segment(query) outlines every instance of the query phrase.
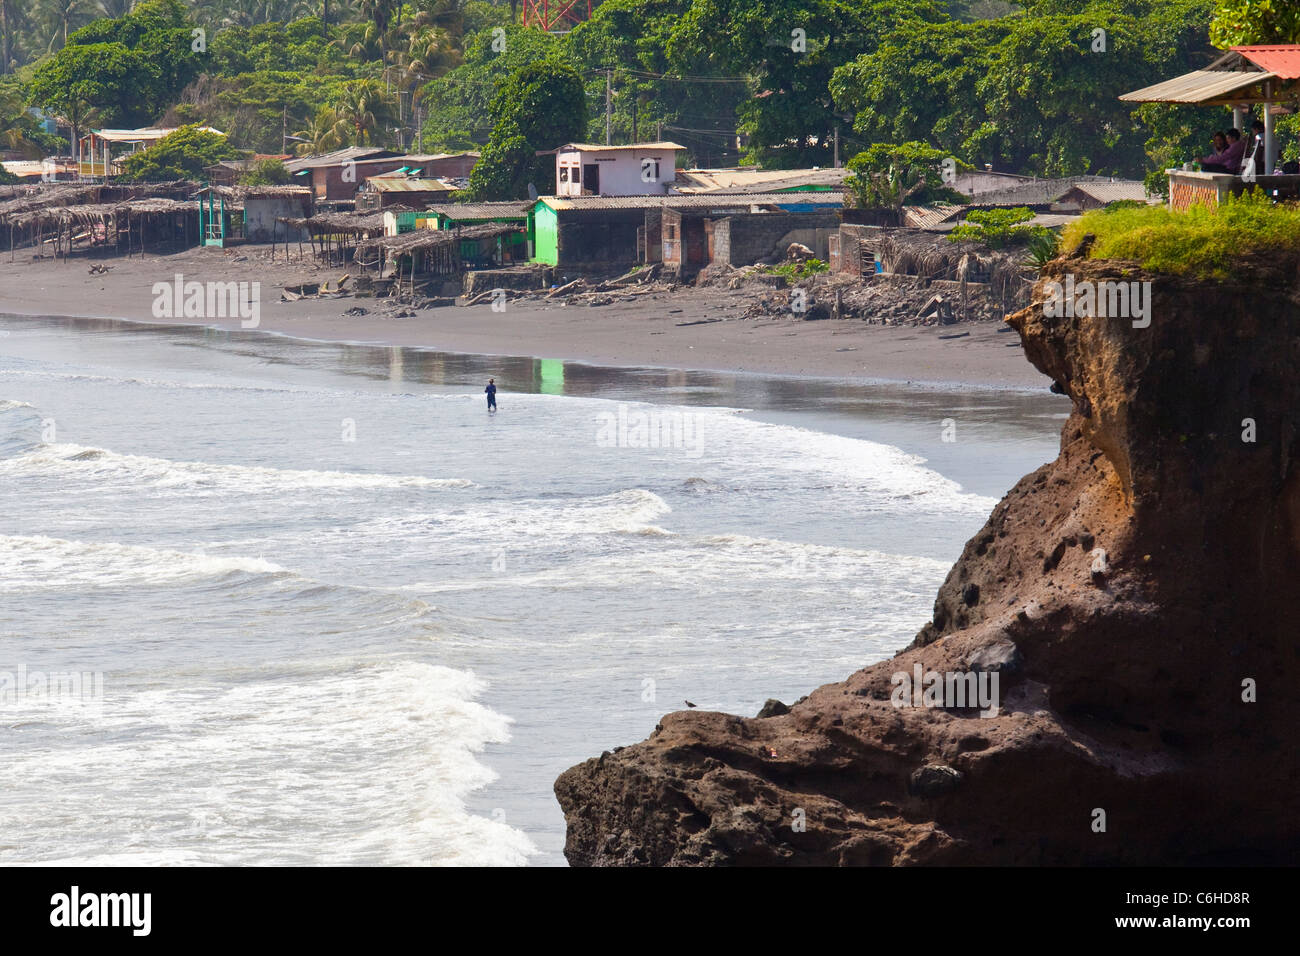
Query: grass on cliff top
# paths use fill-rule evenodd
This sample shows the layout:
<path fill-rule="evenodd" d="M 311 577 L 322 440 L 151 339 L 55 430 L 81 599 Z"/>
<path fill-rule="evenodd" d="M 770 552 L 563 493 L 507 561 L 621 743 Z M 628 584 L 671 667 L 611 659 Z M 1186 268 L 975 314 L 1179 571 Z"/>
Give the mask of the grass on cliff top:
<path fill-rule="evenodd" d="M 1300 205 L 1275 205 L 1261 191 L 1230 200 L 1217 208 L 1198 204 L 1183 212 L 1174 212 L 1163 206 L 1120 206 L 1089 212 L 1064 230 L 1061 248 L 1072 249 L 1086 233 L 1096 236 L 1088 257 L 1138 260 L 1147 269 L 1158 272 L 1219 279 L 1230 277 L 1234 267 L 1244 256 L 1255 253 L 1300 252 Z"/>

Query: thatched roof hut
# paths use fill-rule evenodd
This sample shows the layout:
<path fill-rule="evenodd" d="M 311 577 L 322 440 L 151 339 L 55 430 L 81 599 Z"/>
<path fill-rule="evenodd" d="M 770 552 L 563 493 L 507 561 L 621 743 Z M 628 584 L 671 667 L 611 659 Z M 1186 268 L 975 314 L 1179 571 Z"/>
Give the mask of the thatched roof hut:
<path fill-rule="evenodd" d="M 162 201 L 190 199 L 198 188 L 196 184 L 185 181 L 172 181 L 161 183 L 112 183 L 108 184 L 80 183 L 47 183 L 33 189 L 26 187 L 24 193 L 0 203 L 0 224 L 14 224 L 14 217 L 25 215 L 38 210 L 79 205 L 114 204 L 136 200 L 158 200 Z"/>
<path fill-rule="evenodd" d="M 953 242 L 944 234 L 905 229 L 882 229 L 873 237 L 863 239 L 864 251 L 873 253 L 880 260 L 882 272 L 916 276 L 929 280 L 950 280 L 960 282 L 964 288 L 969 282 L 987 284 L 990 294 L 999 301 L 1010 302 L 1022 294 L 1027 267 L 1025 257 L 1015 251 L 992 250 L 976 242 Z"/>
<path fill-rule="evenodd" d="M 384 230 L 384 214 L 380 212 L 363 214 L 353 213 L 320 213 L 307 217 L 284 217 L 280 220 L 293 227 L 306 229 L 312 236 L 321 235 L 370 236 L 382 234 Z"/>
<path fill-rule="evenodd" d="M 29 228 L 35 224 L 51 228 L 69 224 L 86 225 L 95 222 L 105 222 L 116 219 L 145 218 L 197 211 L 198 205 L 197 201 L 181 201 L 170 199 L 139 199 L 113 203 L 90 203 L 62 206 L 49 206 L 8 215 L 8 224 L 18 228 Z"/>
<path fill-rule="evenodd" d="M 404 253 L 467 241 L 487 239 L 519 231 L 522 227 L 511 223 L 486 223 L 447 230 L 418 229 L 395 236 L 382 236 L 366 239 L 358 243 L 357 249 L 380 248 L 393 255 L 399 255 Z"/>

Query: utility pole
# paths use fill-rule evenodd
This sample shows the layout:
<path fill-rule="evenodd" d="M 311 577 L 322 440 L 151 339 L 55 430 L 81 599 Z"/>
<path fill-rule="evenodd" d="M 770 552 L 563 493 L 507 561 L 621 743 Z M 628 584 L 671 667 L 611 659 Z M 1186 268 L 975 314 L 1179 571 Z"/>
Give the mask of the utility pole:
<path fill-rule="evenodd" d="M 284 155 L 288 153 L 287 144 L 287 103 L 282 105 L 282 147 L 281 154 Z"/>
<path fill-rule="evenodd" d="M 840 128 L 837 120 L 834 127 L 834 149 L 833 164 L 836 169 L 840 168 Z"/>
<path fill-rule="evenodd" d="M 612 106 L 612 69 L 608 68 L 606 70 L 605 139 L 605 145 L 612 145 L 611 132 Z"/>

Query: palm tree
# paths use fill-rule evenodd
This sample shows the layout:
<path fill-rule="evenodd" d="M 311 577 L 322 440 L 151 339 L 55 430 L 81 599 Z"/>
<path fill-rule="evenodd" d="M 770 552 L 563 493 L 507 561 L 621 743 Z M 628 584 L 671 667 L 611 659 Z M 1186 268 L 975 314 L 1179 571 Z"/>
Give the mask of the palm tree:
<path fill-rule="evenodd" d="M 350 57 L 366 60 L 381 58 L 384 54 L 384 39 L 377 25 L 372 22 L 366 22 L 362 28 L 359 38 L 348 47 L 347 52 Z M 343 46 L 337 41 L 332 41 L 332 45 Z"/>
<path fill-rule="evenodd" d="M 13 90 L 0 92 L 0 148 L 20 153 L 27 159 L 37 159 L 44 155 L 44 149 L 27 137 L 31 127 L 31 119 L 25 111 L 21 95 Z"/>
<path fill-rule="evenodd" d="M 20 28 L 29 24 L 22 0 L 0 0 L 0 74 L 9 74 L 16 66 L 16 41 Z"/>
<path fill-rule="evenodd" d="M 357 0 L 357 6 L 359 11 L 373 26 L 378 39 L 381 60 L 386 60 L 388 47 L 388 31 L 395 17 L 400 17 L 401 5 L 401 0 Z"/>
<path fill-rule="evenodd" d="M 210 18 L 220 27 L 238 27 L 249 28 L 265 21 L 265 0 L 202 0 L 196 7 L 196 11 L 201 11 L 203 15 Z"/>
<path fill-rule="evenodd" d="M 395 53 L 396 64 L 402 69 L 402 86 L 407 89 L 420 86 L 425 81 L 442 76 L 460 63 L 460 50 L 448 30 L 433 26 L 425 26 L 411 31 L 406 48 Z"/>
<path fill-rule="evenodd" d="M 96 11 L 90 0 L 41 0 L 39 11 L 50 34 L 47 52 L 52 52 L 66 45 L 69 32 L 94 19 Z"/>
<path fill-rule="evenodd" d="M 302 15 L 311 13 L 312 4 L 306 0 L 262 0 L 260 15 L 260 23 L 278 22 L 287 23 Z"/>
<path fill-rule="evenodd" d="M 299 131 L 293 134 L 308 141 L 297 145 L 296 150 L 299 155 L 316 155 L 339 148 L 340 144 L 336 130 L 339 123 L 338 115 L 330 107 L 322 107 L 310 120 L 306 129 Z"/>
<path fill-rule="evenodd" d="M 337 116 L 335 131 L 339 139 L 351 145 L 368 145 L 374 142 L 377 133 L 382 131 L 392 114 L 392 97 L 377 80 L 364 79 L 351 82 L 344 87 L 340 98 L 334 109 Z"/>
<path fill-rule="evenodd" d="M 129 13 L 135 4 L 136 0 L 98 0 L 98 5 L 104 16 L 115 19 L 124 16 Z"/>
<path fill-rule="evenodd" d="M 464 34 L 465 0 L 422 0 L 420 10 L 408 23 L 408 29 L 414 30 L 429 25 L 440 27 L 446 30 L 452 35 L 458 38 Z"/>
<path fill-rule="evenodd" d="M 315 0 L 315 2 L 308 2 L 304 3 L 304 12 L 308 15 L 316 15 L 318 8 L 320 19 L 327 28 L 330 24 L 331 0 Z M 345 5 L 346 0 L 334 0 L 334 8 L 336 11 Z"/>

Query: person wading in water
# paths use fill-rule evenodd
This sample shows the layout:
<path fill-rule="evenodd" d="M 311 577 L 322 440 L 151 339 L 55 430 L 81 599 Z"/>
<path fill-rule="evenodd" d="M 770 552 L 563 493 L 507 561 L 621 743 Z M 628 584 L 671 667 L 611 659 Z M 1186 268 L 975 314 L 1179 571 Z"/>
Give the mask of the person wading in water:
<path fill-rule="evenodd" d="M 494 378 L 489 380 L 489 382 L 485 389 L 487 399 L 488 411 L 493 412 L 497 411 L 496 394 L 497 389 L 494 383 Z"/>

